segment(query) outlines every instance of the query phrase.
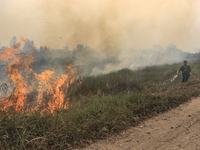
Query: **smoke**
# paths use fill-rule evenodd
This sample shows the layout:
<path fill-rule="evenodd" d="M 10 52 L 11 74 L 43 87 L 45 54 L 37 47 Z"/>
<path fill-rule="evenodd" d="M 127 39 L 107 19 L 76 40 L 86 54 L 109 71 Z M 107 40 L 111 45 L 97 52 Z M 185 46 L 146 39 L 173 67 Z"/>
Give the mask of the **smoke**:
<path fill-rule="evenodd" d="M 71 49 L 67 46 L 61 49 L 54 49 L 46 47 L 41 46 L 40 48 L 35 47 L 34 42 L 27 39 L 23 45 L 21 53 L 31 54 L 35 54 L 35 60 L 32 64 L 34 71 L 39 74 L 46 70 L 55 70 L 56 73 L 61 75 L 65 72 L 67 67 L 72 63 L 79 71 L 79 77 L 82 76 L 105 74 L 125 68 L 128 68 L 134 70 L 148 66 L 158 65 L 169 64 L 177 63 L 182 61 L 185 59 L 190 58 L 196 55 L 184 52 L 179 49 L 174 45 L 169 45 L 168 47 L 164 48 L 158 45 L 154 45 L 152 48 L 148 49 L 141 50 L 137 52 L 133 49 L 120 48 L 110 47 L 109 46 L 105 48 L 105 51 L 103 51 L 79 44 L 73 49 Z M 17 40 L 14 36 L 10 43 L 10 47 L 11 46 L 15 45 Z M 117 57 L 113 54 L 108 54 L 112 51 L 117 50 L 120 57 Z M 3 65 L 0 67 L 3 68 Z"/>
<path fill-rule="evenodd" d="M 146 66 L 168 64 L 181 61 L 189 56 L 182 51 L 192 51 L 193 48 L 199 47 L 198 37 L 200 33 L 199 27 L 200 21 L 199 8 L 200 2 L 196 0 L 192 1 L 188 0 L 170 0 L 166 1 L 162 0 L 143 0 L 137 1 L 125 0 L 86 0 L 82 1 L 78 0 L 46 0 L 40 1 L 28 0 L 20 0 L 18 1 L 11 0 L 7 1 L 0 1 L 0 34 L 0 39 L 1 45 L 7 46 L 13 36 L 19 37 L 23 36 L 34 41 L 27 40 L 23 48 L 23 52 L 36 54 L 36 61 L 33 65 L 38 72 L 42 72 L 45 69 L 51 69 L 56 66 L 57 72 L 63 73 L 64 67 L 72 63 L 82 70 L 81 75 L 95 75 L 117 70 L 123 68 L 135 69 Z M 10 44 L 11 46 L 17 42 L 15 37 Z"/>
<path fill-rule="evenodd" d="M 0 24 L 1 25 L 0 32 L 0 41 L 7 41 L 11 39 L 13 35 L 18 37 L 23 36 L 34 40 L 37 44 L 47 45 L 53 48 L 61 48 L 67 45 L 72 49 L 78 44 L 88 45 L 91 47 L 105 51 L 107 46 L 122 48 L 134 48 L 134 50 L 145 49 L 152 47 L 152 45 L 158 45 L 165 47 L 172 43 L 184 51 L 190 51 L 194 48 L 199 47 L 199 43 L 197 39 L 200 32 L 199 27 L 199 1 L 195 0 L 192 1 L 188 0 L 170 0 L 166 1 L 162 0 L 143 0 L 137 1 L 125 0 L 86 0 L 82 1 L 78 0 L 50 0 L 37 1 L 31 0 L 30 1 L 22 0 L 18 1 L 11 0 L 1 2 L 0 10 L 1 12 L 0 19 L 3 20 Z M 115 56 L 119 56 L 118 51 L 114 49 Z"/>
<path fill-rule="evenodd" d="M 182 62 L 185 59 L 190 58 L 195 56 L 193 55 L 192 57 L 192 54 L 183 52 L 174 45 L 169 45 L 168 47 L 164 48 L 160 47 L 162 46 L 154 45 L 152 48 L 148 49 L 141 50 L 135 54 L 133 49 L 126 49 L 122 52 L 124 53 L 120 53 L 120 58 L 113 63 L 113 61 L 106 63 L 103 69 L 99 67 L 98 66 L 98 65 L 93 68 L 91 73 L 90 74 L 90 75 L 94 75 L 116 71 L 120 69 L 126 68 L 134 70 L 148 66 L 161 65 L 166 64 L 170 64 Z"/>

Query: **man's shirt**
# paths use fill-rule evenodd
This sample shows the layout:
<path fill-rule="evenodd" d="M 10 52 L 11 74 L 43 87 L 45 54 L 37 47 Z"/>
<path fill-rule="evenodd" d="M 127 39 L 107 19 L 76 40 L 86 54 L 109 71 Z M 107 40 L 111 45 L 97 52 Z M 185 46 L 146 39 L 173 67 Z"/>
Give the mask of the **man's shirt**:
<path fill-rule="evenodd" d="M 181 70 L 183 74 L 190 74 L 191 69 L 189 65 L 185 66 L 187 67 L 183 66 L 179 69 L 180 72 Z"/>

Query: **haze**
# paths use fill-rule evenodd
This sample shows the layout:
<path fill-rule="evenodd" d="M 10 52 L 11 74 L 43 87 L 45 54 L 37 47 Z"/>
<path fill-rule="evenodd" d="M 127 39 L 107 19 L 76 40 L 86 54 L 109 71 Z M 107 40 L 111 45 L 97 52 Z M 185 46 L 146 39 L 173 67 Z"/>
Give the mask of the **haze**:
<path fill-rule="evenodd" d="M 18 38 L 22 37 L 33 40 L 38 46 L 43 45 L 53 48 L 61 48 L 67 45 L 72 49 L 78 44 L 88 45 L 88 46 L 99 49 L 103 49 L 108 46 L 123 48 L 144 49 L 150 48 L 154 45 L 158 45 L 165 47 L 170 44 L 174 44 L 180 49 L 184 51 L 192 52 L 196 49 L 200 48 L 199 38 L 200 32 L 200 1 L 190 0 L 118 0 L 40 0 L 0 0 L 0 46 L 8 46 L 13 36 Z"/>

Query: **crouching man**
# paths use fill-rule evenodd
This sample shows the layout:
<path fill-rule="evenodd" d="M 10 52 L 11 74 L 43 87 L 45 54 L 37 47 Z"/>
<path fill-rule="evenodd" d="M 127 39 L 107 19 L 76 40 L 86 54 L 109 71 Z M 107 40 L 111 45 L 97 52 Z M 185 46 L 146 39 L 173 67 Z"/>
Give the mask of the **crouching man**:
<path fill-rule="evenodd" d="M 180 71 L 182 71 L 182 75 L 183 77 L 182 82 L 187 82 L 190 76 L 191 69 L 189 65 L 187 65 L 187 61 L 186 60 L 182 63 L 185 64 L 177 71 L 177 75 Z"/>

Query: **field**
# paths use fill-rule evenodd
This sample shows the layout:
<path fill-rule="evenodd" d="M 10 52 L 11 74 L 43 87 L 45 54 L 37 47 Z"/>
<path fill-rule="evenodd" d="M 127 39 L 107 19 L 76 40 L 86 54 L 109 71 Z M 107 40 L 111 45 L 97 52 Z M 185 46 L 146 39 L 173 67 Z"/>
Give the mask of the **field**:
<path fill-rule="evenodd" d="M 9 117 L 9 112 L 1 112 L 1 118 L 3 117 L 0 123 L 0 147 L 4 149 L 70 149 L 76 147 L 82 147 L 95 141 L 95 140 L 102 139 L 128 128 L 128 127 L 137 125 L 142 120 L 169 110 L 174 107 L 191 99 L 191 97 L 196 97 L 200 95 L 200 81 L 191 76 L 187 83 L 181 83 L 181 72 L 174 82 L 170 82 L 169 79 L 174 77 L 177 70 L 181 67 L 182 63 L 178 64 L 157 66 L 148 67 L 134 71 L 127 69 L 126 68 L 113 73 L 91 77 L 86 77 L 82 79 L 81 84 L 76 84 L 76 82 L 69 87 L 69 91 L 65 96 L 70 98 L 70 109 L 59 111 L 52 115 L 41 116 L 39 111 L 27 113 L 19 114 Z M 200 79 L 200 60 L 197 60 L 190 63 L 191 68 L 194 76 Z"/>

